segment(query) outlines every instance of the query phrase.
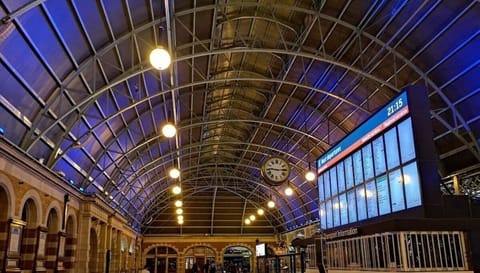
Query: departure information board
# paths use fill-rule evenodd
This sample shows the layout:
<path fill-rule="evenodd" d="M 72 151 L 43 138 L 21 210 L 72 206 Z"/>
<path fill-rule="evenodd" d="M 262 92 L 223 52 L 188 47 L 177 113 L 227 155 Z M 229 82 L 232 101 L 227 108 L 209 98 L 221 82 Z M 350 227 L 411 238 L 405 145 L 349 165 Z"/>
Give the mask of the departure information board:
<path fill-rule="evenodd" d="M 416 151 L 407 93 L 403 92 L 375 114 L 317 160 L 319 200 L 319 210 L 322 229 L 328 229 L 420 206 L 422 205 L 421 185 L 418 171 Z"/>

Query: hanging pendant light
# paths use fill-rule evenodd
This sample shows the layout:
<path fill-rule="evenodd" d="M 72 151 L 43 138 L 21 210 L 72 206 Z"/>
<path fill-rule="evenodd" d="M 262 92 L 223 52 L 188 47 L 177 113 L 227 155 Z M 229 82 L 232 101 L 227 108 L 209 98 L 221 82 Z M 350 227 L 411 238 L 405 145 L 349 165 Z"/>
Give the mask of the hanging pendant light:
<path fill-rule="evenodd" d="M 310 162 L 309 161 L 309 166 L 308 170 L 305 174 L 305 179 L 310 182 L 314 181 L 316 177 L 315 173 L 312 171 Z"/>

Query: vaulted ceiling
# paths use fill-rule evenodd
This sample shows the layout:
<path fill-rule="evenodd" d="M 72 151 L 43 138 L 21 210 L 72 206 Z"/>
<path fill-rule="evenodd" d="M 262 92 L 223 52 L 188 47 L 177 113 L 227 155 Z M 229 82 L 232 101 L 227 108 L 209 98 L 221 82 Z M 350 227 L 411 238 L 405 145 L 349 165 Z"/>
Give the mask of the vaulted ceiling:
<path fill-rule="evenodd" d="M 318 221 L 318 194 L 315 183 L 304 180 L 304 172 L 321 155 L 409 85 L 424 85 L 428 88 L 435 146 L 440 160 L 439 174 L 446 180 L 451 174 L 466 174 L 477 171 L 480 163 L 480 5 L 478 1 L 393 1 L 223 0 L 164 1 L 150 0 L 0 0 L 0 123 L 5 139 L 56 172 L 64 175 L 65 181 L 80 191 L 97 195 L 128 218 L 131 225 L 147 235 L 174 234 L 276 234 Z M 283 192 L 285 185 L 273 187 L 265 183 L 260 174 L 260 163 L 273 154 L 286 158 L 291 166 L 290 184 L 294 189 L 294 196 L 286 197 Z M 150 51 L 162 42 L 169 46 L 173 62 L 167 70 L 157 71 L 147 62 Z M 179 197 L 171 193 L 172 186 L 181 183 L 185 223 L 180 225 L 176 222 L 174 201 Z M 160 133 L 160 127 L 169 120 L 178 127 L 178 134 L 169 140 Z M 243 221 L 258 208 L 264 208 L 266 213 L 247 226 Z M 181 170 L 180 179 L 170 179 L 166 172 L 174 165 Z M 266 202 L 271 198 L 278 204 L 274 209 L 267 209 Z"/>

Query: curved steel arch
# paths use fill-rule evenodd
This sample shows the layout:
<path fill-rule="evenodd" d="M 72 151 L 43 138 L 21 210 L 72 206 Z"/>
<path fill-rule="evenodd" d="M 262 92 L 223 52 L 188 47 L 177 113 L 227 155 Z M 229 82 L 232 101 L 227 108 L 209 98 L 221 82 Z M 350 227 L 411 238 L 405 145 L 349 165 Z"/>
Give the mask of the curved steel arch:
<path fill-rule="evenodd" d="M 221 20 L 217 23 L 217 27 L 226 23 L 227 23 L 239 20 L 250 19 L 257 20 L 261 20 L 277 24 L 289 30 L 297 35 L 298 35 L 298 33 L 294 26 L 289 25 L 288 22 L 282 22 L 278 19 L 273 17 L 266 17 L 266 14 L 261 14 L 264 16 L 254 15 L 250 15 L 244 14 L 246 15 L 230 16 L 223 20 Z"/>
<path fill-rule="evenodd" d="M 291 53 L 289 50 L 253 48 L 248 48 L 235 49 L 232 48 L 228 49 L 217 50 L 213 52 L 202 53 L 198 53 L 187 57 L 183 56 L 173 61 L 178 62 L 195 57 L 221 54 L 234 52 L 241 53 L 249 52 L 268 53 L 272 52 L 287 55 L 293 55 L 328 63 L 338 66 L 356 73 L 374 81 L 382 84 L 394 90 L 400 91 L 391 84 L 366 73 L 361 70 L 333 60 L 306 53 Z M 143 64 L 131 69 L 129 73 L 124 74 L 107 85 L 102 87 L 85 99 L 66 112 L 41 132 L 38 135 L 26 148 L 27 152 L 49 131 L 61 121 L 76 111 L 82 113 L 81 107 L 90 105 L 101 95 L 112 87 L 129 79 L 134 76 L 144 73 L 152 69 L 151 67 L 143 68 Z M 337 95 L 322 90 L 317 88 L 300 83 L 274 79 L 244 78 L 237 77 L 231 80 L 242 81 L 261 81 L 279 83 L 315 91 L 331 97 L 349 105 L 366 113 L 371 115 L 370 111 Z M 225 81 L 210 79 L 208 80 L 198 81 L 189 83 L 164 90 L 170 92 L 199 85 Z M 66 130 L 68 133 L 70 130 Z"/>
<path fill-rule="evenodd" d="M 124 183 L 127 184 L 127 188 L 122 190 L 122 192 L 126 190 L 128 191 L 130 188 L 137 184 L 135 181 L 143 176 L 148 174 L 149 172 L 153 172 L 155 169 L 163 167 L 162 164 L 168 164 L 161 161 L 161 164 L 157 164 L 162 160 L 160 158 L 156 158 L 144 166 L 140 169 L 136 170 L 135 174 L 142 172 L 142 169 L 147 170 L 138 176 L 132 179 L 125 177 Z M 227 162 L 229 163 L 223 163 L 220 165 L 228 165 L 232 164 L 236 166 L 242 166 L 246 169 L 254 169 L 258 170 L 259 167 L 246 164 L 233 163 Z M 203 169 L 199 167 L 201 167 L 210 164 L 202 164 L 191 167 L 182 168 L 182 177 L 184 177 L 187 173 L 186 171 L 191 169 L 194 170 Z M 155 186 L 155 183 L 150 183 L 147 187 L 143 186 L 141 191 L 139 191 L 134 195 L 140 195 L 143 191 L 147 191 L 151 187 Z M 268 147 L 263 145 L 255 144 L 254 146 L 272 150 L 272 149 Z M 251 153 L 259 154 L 263 155 L 267 155 L 266 153 L 262 153 L 258 151 L 251 151 Z M 120 188 L 122 183 L 116 181 L 116 189 Z M 208 144 L 203 144 L 203 146 L 214 145 L 218 143 L 210 143 Z M 248 174 L 247 177 L 254 175 L 243 171 L 241 172 Z M 189 150 L 192 147 L 185 147 L 181 149 Z M 237 151 L 241 151 L 241 149 L 227 149 L 230 150 Z M 170 151 L 171 154 L 174 154 L 180 151 Z M 103 188 L 108 188 L 110 185 L 104 185 Z M 191 154 L 187 154 L 181 155 L 187 157 Z M 294 169 L 296 168 L 301 169 L 293 164 Z M 165 174 L 164 179 L 169 179 Z M 183 183 L 189 180 L 185 180 L 182 178 Z M 194 146 L 201 146 L 201 144 L 197 144 Z M 280 150 L 276 150 L 280 153 L 283 152 Z M 159 183 L 163 180 L 161 179 L 157 182 Z M 302 159 L 297 158 L 298 162 Z M 150 169 L 149 166 L 154 166 Z M 210 168 L 215 170 L 216 168 Z M 197 177 L 193 179 L 194 181 Z M 300 170 L 303 171 L 303 169 Z"/>
<path fill-rule="evenodd" d="M 221 120 L 222 122 L 227 123 L 234 123 L 239 122 L 259 124 L 265 124 L 273 127 L 277 127 L 282 128 L 313 139 L 316 140 L 318 139 L 300 130 L 293 128 L 285 126 L 281 124 L 260 120 L 231 119 L 232 120 Z M 297 159 L 297 161 L 302 161 L 302 159 L 298 158 L 294 155 L 286 152 L 282 150 L 269 146 L 244 142 L 220 142 L 226 144 L 250 144 L 256 147 L 264 148 L 267 150 L 271 150 L 275 151 L 280 154 L 284 154 Z M 219 144 L 219 142 L 212 142 L 210 143 L 201 143 L 193 145 L 186 145 L 178 150 L 173 150 L 168 153 L 163 155 L 163 157 L 169 157 L 175 154 L 184 150 L 195 148 L 204 145 L 212 145 Z M 162 137 L 163 136 L 155 136 L 150 139 L 147 139 L 145 142 L 135 146 L 135 148 L 128 150 L 128 152 L 121 157 L 123 158 L 127 158 L 127 154 L 135 152 L 139 149 L 148 144 Z M 179 128 L 178 131 L 186 130 L 191 128 L 200 127 L 206 124 L 214 124 L 218 121 L 202 121 L 197 123 L 193 123 Z M 112 164 L 105 166 L 106 169 L 114 164 L 115 160 Z M 162 160 L 162 158 L 157 158 L 157 160 Z M 149 164 L 153 164 L 157 161 L 149 163 Z M 142 169 L 137 169 L 138 172 Z M 147 166 L 148 164 L 144 165 Z"/>
<path fill-rule="evenodd" d="M 299 211 L 301 208 L 297 207 L 293 209 L 290 208 L 286 211 L 292 216 L 289 221 L 295 221 L 295 223 L 303 224 L 298 222 L 301 218 L 307 218 L 304 216 L 311 214 L 312 212 L 306 214 L 308 207 L 304 204 L 302 207 L 304 211 L 297 213 L 301 216 L 295 216 L 295 211 Z M 282 217 L 287 216 L 278 209 L 274 210 L 278 213 L 273 213 L 270 211 L 269 215 L 279 224 L 272 227 L 276 228 L 287 225 L 285 220 Z M 165 212 L 169 207 L 164 205 L 160 210 L 152 212 L 148 214 L 145 214 L 145 218 L 151 218 L 156 217 L 160 214 Z M 243 196 L 238 194 L 239 189 L 231 190 L 224 186 L 219 186 L 216 188 L 221 188 L 226 190 L 240 197 L 246 201 L 248 201 L 248 197 Z M 245 217 L 243 212 L 243 215 L 242 219 Z M 313 219 L 308 219 L 309 222 Z M 277 201 L 278 205 L 281 203 Z M 152 206 L 157 208 L 159 206 Z M 264 201 L 267 199 L 261 199 Z M 262 205 L 257 207 L 263 207 Z M 284 200 L 282 199 L 276 199 L 279 200 Z"/>
<path fill-rule="evenodd" d="M 250 194 L 253 192 L 240 188 L 232 187 L 224 185 L 217 185 L 214 187 L 230 190 L 228 189 L 232 189 L 231 192 L 236 195 L 247 201 L 249 201 L 247 197 L 243 195 L 240 195 L 239 192 L 245 192 Z M 255 181 L 249 180 L 248 181 L 248 182 L 257 185 L 257 187 L 263 187 L 269 189 L 266 186 Z M 294 217 L 293 211 L 294 211 L 300 208 L 298 208 L 292 209 L 290 205 L 285 201 L 286 205 L 289 209 L 287 210 L 291 212 L 291 213 Z M 283 200 L 283 198 L 281 194 L 277 191 L 273 191 L 274 194 L 279 197 L 277 200 Z M 149 218 L 155 214 L 149 214 L 149 213 L 148 209 L 143 215 L 143 217 L 147 217 Z M 199 189 L 208 189 L 212 187 L 210 186 L 200 186 L 196 188 Z M 303 202 L 302 207 L 305 211 L 307 206 L 305 202 Z M 149 207 L 154 208 L 158 208 L 158 206 L 154 203 Z M 203 177 L 201 178 L 212 178 L 216 177 L 213 175 Z M 192 190 L 190 195 L 192 195 L 199 191 Z M 281 223 L 285 223 L 284 221 L 278 220 L 280 218 L 275 218 Z M 164 211 L 157 211 L 156 214 L 160 213 Z M 169 207 L 165 207 L 163 209 L 165 210 Z M 266 200 L 263 197 L 262 200 Z M 157 199 L 155 200 L 159 200 L 158 203 L 161 200 Z M 232 176 L 231 178 L 236 178 Z"/>
<path fill-rule="evenodd" d="M 354 26 L 337 18 L 333 17 L 310 10 L 297 7 L 288 7 L 292 10 L 312 15 L 327 20 L 335 22 L 356 32 L 358 32 L 358 35 L 363 35 L 381 45 L 389 51 L 393 53 L 411 67 L 415 67 L 415 71 L 424 78 L 429 78 L 419 69 L 395 50 L 387 45 L 377 38 L 365 32 L 361 32 Z M 146 29 L 164 20 L 163 18 L 136 27 L 133 32 L 114 40 L 114 42 L 108 46 L 112 48 L 115 47 L 118 42 L 129 37 L 129 36 Z M 181 16 L 203 10 L 214 9 L 218 6 L 215 5 L 211 5 L 207 6 L 199 7 L 189 10 L 176 12 L 176 16 Z M 224 6 L 261 6 L 261 4 L 255 3 L 242 3 L 241 5 L 233 3 L 230 3 Z M 429 80 L 430 85 L 435 87 L 436 92 L 440 94 L 444 100 L 446 99 L 445 95 L 441 92 L 439 88 L 433 84 L 433 81 Z M 449 106 L 457 116 L 461 115 L 455 110 L 454 105 L 446 101 Z M 462 117 L 461 121 L 465 128 L 469 128 Z M 273 4 L 273 6 L 286 8 L 285 6 L 280 4 Z M 439 119 L 446 124 L 448 128 L 453 129 L 443 119 Z M 43 137 L 43 131 L 39 137 Z M 107 47 L 103 50 L 107 51 Z M 435 116 L 438 120 L 439 117 Z M 398 90 L 395 87 L 394 90 Z"/>

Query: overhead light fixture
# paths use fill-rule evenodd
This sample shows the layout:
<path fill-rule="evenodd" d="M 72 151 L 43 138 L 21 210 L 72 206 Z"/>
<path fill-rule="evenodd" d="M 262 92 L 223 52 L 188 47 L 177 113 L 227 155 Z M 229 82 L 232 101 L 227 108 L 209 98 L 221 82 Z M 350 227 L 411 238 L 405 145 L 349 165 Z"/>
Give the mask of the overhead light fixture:
<path fill-rule="evenodd" d="M 184 220 L 184 216 L 182 215 L 178 215 L 177 218 L 177 220 L 182 221 Z"/>
<path fill-rule="evenodd" d="M 160 46 L 156 48 L 150 53 L 149 59 L 151 64 L 155 69 L 159 70 L 163 70 L 167 68 L 168 68 L 171 63 L 171 58 L 169 52 L 164 48 Z"/>
<path fill-rule="evenodd" d="M 249 216 L 249 218 L 251 221 L 255 221 L 256 220 L 256 216 L 252 214 Z"/>
<path fill-rule="evenodd" d="M 315 173 L 311 170 L 311 165 L 309 161 L 308 165 L 309 165 L 308 171 L 305 174 L 305 179 L 310 182 L 314 181 L 316 177 Z"/>
<path fill-rule="evenodd" d="M 165 36 L 164 30 L 162 26 L 160 26 L 159 29 L 159 35 L 160 45 L 153 49 L 150 54 L 149 57 L 150 62 L 153 67 L 158 70 L 164 70 L 170 66 L 171 62 L 171 57 L 169 52 L 163 45 L 165 42 L 164 36 Z"/>
<path fill-rule="evenodd" d="M 273 200 L 269 200 L 267 204 L 268 207 L 270 208 L 274 208 L 275 206 L 275 202 Z"/>
<path fill-rule="evenodd" d="M 246 218 L 244 222 L 246 222 L 244 223 L 248 225 L 251 224 L 251 220 L 247 218 L 247 220 Z"/>
<path fill-rule="evenodd" d="M 261 208 L 260 207 L 257 211 L 257 214 L 260 215 L 264 215 L 264 210 Z"/>
<path fill-rule="evenodd" d="M 176 128 L 172 123 L 166 123 L 162 128 L 161 130 L 164 137 L 171 138 L 175 136 L 176 134 L 177 129 Z"/>
<path fill-rule="evenodd" d="M 176 214 L 180 215 L 183 214 L 183 209 L 181 208 L 177 208 L 176 210 Z"/>
<path fill-rule="evenodd" d="M 180 194 L 181 192 L 181 187 L 179 185 L 175 185 L 172 189 L 172 192 L 175 194 Z"/>
<path fill-rule="evenodd" d="M 177 200 L 176 202 L 175 200 L 175 207 L 179 208 L 183 206 L 183 202 L 181 200 Z"/>
<path fill-rule="evenodd" d="M 284 191 L 285 195 L 289 196 L 293 195 L 293 191 L 292 186 L 291 188 L 289 181 L 288 184 Z"/>
<path fill-rule="evenodd" d="M 305 174 L 305 179 L 310 182 L 314 181 L 316 177 L 316 176 L 315 172 L 312 171 L 311 164 L 312 163 L 308 162 L 308 170 Z M 307 136 L 307 140 L 306 144 L 307 146 L 307 150 L 310 151 L 310 138 L 308 135 L 311 135 L 308 133 L 307 126 L 305 123 L 305 133 L 308 134 Z"/>
<path fill-rule="evenodd" d="M 176 179 L 180 176 L 180 171 L 176 168 L 174 167 L 169 170 L 169 175 L 171 178 Z"/>

